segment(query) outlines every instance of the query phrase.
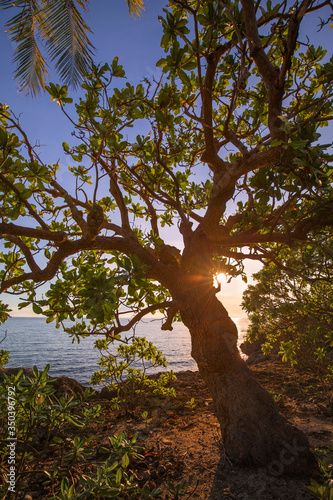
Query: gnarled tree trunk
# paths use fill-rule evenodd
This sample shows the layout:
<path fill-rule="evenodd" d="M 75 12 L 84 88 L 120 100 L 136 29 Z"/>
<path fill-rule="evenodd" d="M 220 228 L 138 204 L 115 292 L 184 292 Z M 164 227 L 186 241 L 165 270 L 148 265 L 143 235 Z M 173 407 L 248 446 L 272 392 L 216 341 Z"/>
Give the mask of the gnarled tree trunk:
<path fill-rule="evenodd" d="M 196 283 L 196 286 L 186 287 L 186 293 L 182 295 L 181 318 L 191 333 L 192 343 L 192 355 L 198 364 L 199 370 L 211 393 L 215 404 L 216 413 L 221 426 L 222 440 L 228 457 L 244 464 L 259 466 L 268 466 L 269 471 L 274 474 L 307 474 L 315 467 L 316 460 L 310 450 L 308 441 L 305 435 L 289 423 L 285 417 L 280 414 L 277 406 L 270 394 L 255 380 L 251 372 L 242 359 L 237 348 L 237 329 L 224 307 L 216 297 L 214 289 L 206 284 Z"/>

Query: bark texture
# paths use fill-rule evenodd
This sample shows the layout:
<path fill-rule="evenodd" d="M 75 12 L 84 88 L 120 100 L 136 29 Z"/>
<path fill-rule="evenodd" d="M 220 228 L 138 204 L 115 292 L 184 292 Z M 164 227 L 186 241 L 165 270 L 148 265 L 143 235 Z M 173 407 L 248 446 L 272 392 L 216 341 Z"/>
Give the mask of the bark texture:
<path fill-rule="evenodd" d="M 199 370 L 211 393 L 221 428 L 222 438 L 226 454 L 231 459 L 247 465 L 262 466 L 268 467 L 269 472 L 276 475 L 285 474 L 301 475 L 310 473 L 315 467 L 316 461 L 311 451 L 306 436 L 299 430 L 290 424 L 285 417 L 280 414 L 277 406 L 270 394 L 257 382 L 241 357 L 237 348 L 237 328 L 225 309 L 215 295 L 215 290 L 206 286 L 192 286 L 187 292 L 187 303 L 181 312 L 183 322 L 190 330 L 192 341 L 192 355 L 198 365 Z"/>

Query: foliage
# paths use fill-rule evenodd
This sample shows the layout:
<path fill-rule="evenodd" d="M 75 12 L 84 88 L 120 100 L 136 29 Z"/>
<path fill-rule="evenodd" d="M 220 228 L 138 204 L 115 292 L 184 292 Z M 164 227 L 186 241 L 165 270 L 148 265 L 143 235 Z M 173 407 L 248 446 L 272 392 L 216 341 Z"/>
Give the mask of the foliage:
<path fill-rule="evenodd" d="M 62 324 L 67 317 L 76 323 L 68 330 L 74 339 L 91 334 L 104 334 L 108 340 L 120 340 L 146 315 L 159 312 L 164 315 L 162 330 L 171 330 L 173 321 L 181 319 L 191 332 L 193 344 L 192 352 L 204 377 L 208 378 L 230 366 L 243 370 L 236 357 L 236 328 L 215 295 L 214 276 L 223 271 L 230 277 L 244 274 L 244 259 L 282 263 L 289 249 L 316 251 L 323 237 L 328 251 L 332 250 L 330 229 L 333 225 L 332 149 L 323 136 L 333 117 L 333 56 L 313 40 L 308 40 L 300 29 L 305 19 L 314 24 L 321 18 L 321 29 L 328 32 L 331 13 L 327 4 L 288 1 L 282 5 L 259 4 L 253 0 L 218 2 L 214 0 L 171 0 L 161 19 L 164 56 L 156 63 L 162 72 L 161 78 L 134 85 L 124 80 L 125 72 L 117 58 L 106 64 L 92 67 L 82 86 L 84 93 L 75 108 L 67 102 L 71 97 L 66 86 L 49 86 L 48 92 L 74 128 L 72 141 L 62 143 L 68 157 L 69 173 L 61 165 L 44 163 L 15 116 L 3 105 L 0 110 L 0 188 L 1 216 L 0 229 L 5 249 L 0 254 L 0 291 L 21 295 L 23 307 L 32 305 L 34 312 Z M 259 386 L 253 389 L 249 429 L 257 424 L 258 396 Z M 259 449 L 247 440 L 248 449 L 236 450 L 236 455 L 253 457 Z M 272 405 L 267 404 L 258 417 L 271 422 Z M 41 298 L 38 286 L 47 282 L 49 289 Z M 290 357 L 290 344 L 282 344 L 284 354 Z M 279 446 L 279 428 L 272 437 Z M 132 316 L 126 324 L 120 320 L 125 314 Z M 226 434 L 236 421 L 229 419 Z M 251 375 L 244 372 L 244 380 Z"/>
<path fill-rule="evenodd" d="M 63 81 L 76 87 L 83 77 L 89 70 L 92 60 L 94 48 L 88 37 L 90 30 L 79 10 L 87 11 L 88 0 L 76 0 L 70 1 L 60 0 L 56 2 L 49 0 L 35 0 L 27 2 L 23 0 L 12 1 L 6 0 L 0 0 L 0 10 L 16 7 L 18 11 L 5 25 L 10 36 L 10 41 L 14 43 L 16 47 L 14 61 L 16 68 L 14 75 L 18 82 L 19 89 L 36 95 L 41 89 L 45 90 L 47 75 L 47 62 L 42 49 L 47 51 L 47 57 L 50 61 L 55 63 L 55 68 Z M 126 0 L 131 14 L 139 16 L 144 9 L 143 0 Z"/>
<path fill-rule="evenodd" d="M 226 8 L 209 1 L 193 12 L 192 3 L 172 3 L 161 20 L 164 31 L 162 45 L 167 55 L 157 63 L 168 78 L 157 84 L 147 81 L 136 86 L 127 82 L 124 88 L 116 88 L 116 82 L 126 74 L 116 58 L 109 64 L 93 68 L 82 87 L 86 93 L 76 106 L 77 120 L 67 114 L 68 91 L 66 86 L 50 85 L 48 91 L 74 125 L 78 140 L 75 146 L 62 143 L 71 163 L 69 169 L 74 181 L 64 188 L 57 180 L 60 164 L 48 165 L 43 163 L 7 106 L 1 108 L 1 165 L 0 181 L 5 252 L 0 254 L 2 289 L 25 295 L 21 308 L 31 304 L 35 313 L 47 315 L 48 321 L 81 318 L 68 332 L 75 337 L 100 332 L 116 339 L 146 314 L 161 310 L 167 317 L 164 327 L 168 329 L 182 306 L 176 287 L 191 288 L 199 273 L 213 290 L 213 275 L 221 269 L 233 276 L 243 273 L 243 259 L 278 259 L 281 252 L 292 243 L 315 248 L 318 243 L 316 234 L 332 224 L 331 161 L 328 145 L 320 142 L 320 129 L 328 125 L 332 114 L 333 61 L 322 48 L 296 42 L 286 56 L 281 39 L 289 33 L 277 10 L 263 10 L 260 25 L 273 30 L 266 43 L 275 66 L 282 64 L 279 78 L 285 80 L 285 108 L 281 104 L 278 116 L 267 118 L 266 92 L 274 99 L 267 82 L 270 63 L 265 70 L 249 52 L 237 25 L 247 21 L 237 2 Z M 183 252 L 165 242 L 163 227 L 178 227 L 185 247 Z M 43 300 L 37 297 L 35 284 L 54 279 Z M 127 328 L 117 320 L 126 311 L 136 313 Z M 190 42 L 192 22 L 194 26 L 195 43 Z M 285 30 L 274 28 L 275 17 Z M 212 89 L 209 95 L 204 92 L 207 85 Z M 143 131 L 135 136 L 134 126 Z"/>
<path fill-rule="evenodd" d="M 8 306 L 7 304 L 3 304 L 1 300 L 0 303 L 0 325 L 4 323 L 10 316 L 10 314 L 9 314 L 11 311 Z"/>
<path fill-rule="evenodd" d="M 162 490 L 150 490 L 147 486 L 142 491 L 130 469 L 135 461 L 143 460 L 142 449 L 136 443 L 138 435 L 129 438 L 125 433 L 109 437 L 109 445 L 101 449 L 107 456 L 104 464 L 96 466 L 96 471 L 86 473 L 81 467 L 94 452 L 92 444 L 94 438 L 77 435 L 72 439 L 66 438 L 76 428 L 82 431 L 92 422 L 103 422 L 99 418 L 102 410 L 99 404 L 89 405 L 92 401 L 86 390 L 83 400 L 56 398 L 52 382 L 55 380 L 48 377 L 49 365 L 40 373 L 35 366 L 31 377 L 24 376 L 21 369 L 16 375 L 5 376 L 0 388 L 1 455 L 3 471 L 7 470 L 8 449 L 7 444 L 7 388 L 15 388 L 15 429 L 17 441 L 16 448 L 16 489 L 23 492 L 27 469 L 31 473 L 35 466 L 35 474 L 40 473 L 40 462 L 44 457 L 48 447 L 52 447 L 52 470 L 44 469 L 44 487 L 51 486 L 52 497 L 59 500 L 85 498 L 118 498 L 124 499 L 145 498 L 150 499 L 158 497 Z M 2 486 L 0 492 L 5 495 L 5 486 Z M 74 475 L 78 480 L 73 480 Z"/>
<path fill-rule="evenodd" d="M 118 346 L 115 353 L 110 352 L 110 341 L 101 339 L 96 341 L 95 345 L 100 351 L 102 355 L 98 364 L 102 369 L 94 373 L 91 378 L 90 383 L 93 385 L 101 384 L 118 394 L 112 399 L 115 410 L 124 405 L 126 410 L 133 409 L 137 396 L 146 393 L 150 393 L 160 396 L 175 397 L 175 392 L 174 388 L 166 387 L 167 384 L 176 378 L 173 371 L 159 374 L 158 378 L 148 378 L 146 374 L 149 369 L 155 367 L 167 367 L 168 363 L 160 351 L 150 342 L 143 337 L 134 337 L 130 344 L 123 343 Z"/>
<path fill-rule="evenodd" d="M 3 368 L 8 362 L 10 358 L 10 352 L 6 350 L 0 349 L 0 368 Z"/>
<path fill-rule="evenodd" d="M 190 409 L 194 409 L 196 407 L 195 398 L 191 398 L 191 400 L 187 402 L 186 401 L 185 407 Z"/>
<path fill-rule="evenodd" d="M 326 280 L 323 273 L 315 278 L 311 273 L 311 269 L 303 263 L 299 253 L 295 251 L 289 254 L 289 261 L 285 269 L 279 269 L 273 264 L 264 268 L 253 276 L 257 283 L 248 287 L 243 296 L 243 307 L 248 314 L 251 321 L 247 335 L 249 342 L 260 339 L 264 342 L 262 348 L 263 352 L 268 354 L 274 346 L 279 349 L 283 361 L 288 362 L 292 365 L 299 363 L 308 364 L 320 371 L 323 367 L 329 370 L 330 356 L 333 350 L 333 311 L 332 307 L 333 291 L 330 279 Z M 292 259 L 294 269 L 302 268 L 303 276 L 287 272 Z M 331 269 L 331 261 L 327 256 L 326 263 L 326 270 Z M 315 262 L 311 261 L 311 265 L 315 272 L 319 272 Z"/>
<path fill-rule="evenodd" d="M 186 483 L 187 482 L 183 481 L 182 482 L 176 485 L 169 483 L 169 490 L 175 500 L 177 500 L 182 496 L 186 494 Z"/>
<path fill-rule="evenodd" d="M 313 492 L 316 497 L 321 500 L 333 500 L 333 443 L 319 450 L 316 450 L 322 453 L 326 453 L 330 458 L 331 463 L 329 464 L 325 458 L 318 458 L 320 468 L 321 478 L 320 482 L 314 479 L 311 479 L 311 484 L 305 487 Z"/>
<path fill-rule="evenodd" d="M 1 451 L 3 464 L 7 461 L 9 451 L 6 441 L 7 423 L 7 388 L 11 386 L 15 401 L 14 409 L 15 413 L 15 436 L 17 440 L 16 452 L 17 456 L 16 468 L 17 478 L 17 487 L 19 487 L 24 476 L 24 472 L 34 458 L 35 448 L 40 444 L 40 452 L 42 457 L 49 446 L 63 445 L 62 432 L 70 426 L 74 426 L 84 429 L 94 417 L 97 421 L 102 409 L 98 404 L 91 413 L 86 407 L 89 400 L 89 389 L 85 392 L 83 400 L 65 399 L 65 397 L 56 398 L 52 382 L 56 379 L 52 379 L 48 376 L 49 364 L 43 371 L 39 372 L 37 368 L 33 367 L 33 373 L 31 377 L 23 376 L 22 369 L 15 375 L 10 376 L 3 374 L 4 380 L 0 387 L 0 418 L 2 433 L 2 447 Z M 38 436 L 43 436 L 42 447 Z"/>

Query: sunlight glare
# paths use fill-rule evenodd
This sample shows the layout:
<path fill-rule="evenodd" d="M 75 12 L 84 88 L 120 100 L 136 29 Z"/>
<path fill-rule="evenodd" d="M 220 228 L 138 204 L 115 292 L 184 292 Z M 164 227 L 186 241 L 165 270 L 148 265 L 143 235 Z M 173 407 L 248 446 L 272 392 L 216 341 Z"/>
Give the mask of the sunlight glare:
<path fill-rule="evenodd" d="M 214 286 L 216 286 L 220 285 L 221 287 L 226 285 L 227 283 L 227 277 L 224 273 L 220 272 L 214 276 Z"/>

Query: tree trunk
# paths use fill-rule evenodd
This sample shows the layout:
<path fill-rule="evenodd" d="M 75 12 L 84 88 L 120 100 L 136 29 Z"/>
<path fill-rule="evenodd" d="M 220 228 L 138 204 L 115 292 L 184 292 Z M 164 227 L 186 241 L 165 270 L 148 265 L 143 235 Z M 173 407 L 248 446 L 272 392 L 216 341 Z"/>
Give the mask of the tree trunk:
<path fill-rule="evenodd" d="M 216 297 L 214 289 L 206 285 L 187 288 L 181 312 L 182 320 L 191 333 L 192 343 L 192 356 L 196 360 L 200 372 L 212 395 L 218 419 L 220 423 L 223 443 L 227 456 L 231 459 L 247 465 L 266 466 L 272 474 L 308 474 L 315 468 L 316 461 L 310 450 L 308 441 L 305 435 L 289 423 L 285 417 L 280 414 L 277 406 L 270 394 L 254 379 L 251 372 L 242 359 L 237 348 L 237 329 L 226 310 Z"/>

